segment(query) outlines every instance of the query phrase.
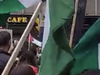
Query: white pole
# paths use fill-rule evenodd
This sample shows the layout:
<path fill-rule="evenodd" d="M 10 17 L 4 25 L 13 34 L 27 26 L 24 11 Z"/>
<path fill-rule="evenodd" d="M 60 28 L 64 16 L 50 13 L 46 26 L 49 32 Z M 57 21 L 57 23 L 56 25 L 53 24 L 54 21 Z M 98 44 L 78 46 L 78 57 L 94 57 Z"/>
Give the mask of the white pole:
<path fill-rule="evenodd" d="M 95 15 L 99 14 L 98 13 L 98 2 L 97 4 L 98 0 L 95 0 Z"/>
<path fill-rule="evenodd" d="M 37 7 L 36 10 L 32 16 L 32 17 L 25 30 L 23 34 L 22 35 L 22 36 L 17 45 L 9 60 L 2 74 L 0 75 L 8 75 L 9 72 L 16 58 L 24 43 L 28 35 L 31 30 L 36 19 L 42 6 L 42 2 L 40 2 Z"/>
<path fill-rule="evenodd" d="M 99 67 L 98 67 L 100 71 L 100 42 L 98 45 L 98 63 Z"/>
<path fill-rule="evenodd" d="M 69 44 L 71 48 L 72 46 L 73 40 L 75 27 L 76 20 L 78 7 L 79 0 L 75 0 L 75 9 L 74 13 L 75 11 L 72 24 L 71 31 Z"/>

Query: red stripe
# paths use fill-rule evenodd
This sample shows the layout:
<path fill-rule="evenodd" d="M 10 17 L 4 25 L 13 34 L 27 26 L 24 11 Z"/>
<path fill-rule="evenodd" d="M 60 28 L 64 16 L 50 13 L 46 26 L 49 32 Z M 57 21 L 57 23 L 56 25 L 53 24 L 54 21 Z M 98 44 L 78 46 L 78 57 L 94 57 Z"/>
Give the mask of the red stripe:
<path fill-rule="evenodd" d="M 29 34 L 29 40 L 30 42 L 34 41 L 32 36 L 33 35 Z"/>
<path fill-rule="evenodd" d="M 38 73 L 38 68 L 37 68 L 33 66 L 29 65 L 35 73 L 35 75 L 39 74 Z"/>

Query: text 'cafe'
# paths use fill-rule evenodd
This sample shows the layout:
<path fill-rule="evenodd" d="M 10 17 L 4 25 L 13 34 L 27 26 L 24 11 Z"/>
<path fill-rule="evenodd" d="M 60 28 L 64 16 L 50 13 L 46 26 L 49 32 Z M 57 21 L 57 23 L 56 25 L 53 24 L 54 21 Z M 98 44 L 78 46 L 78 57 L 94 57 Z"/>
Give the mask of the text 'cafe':
<path fill-rule="evenodd" d="M 30 20 L 31 16 L 32 15 L 10 15 L 10 17 L 8 17 L 7 21 L 8 25 L 8 29 L 12 29 L 13 30 L 13 34 L 17 36 L 21 35 L 19 36 L 21 36 L 23 32 Z M 32 34 L 35 36 L 37 36 L 39 32 L 38 33 L 37 27 L 38 29 L 38 24 L 35 23 L 34 27 L 32 29 Z"/>

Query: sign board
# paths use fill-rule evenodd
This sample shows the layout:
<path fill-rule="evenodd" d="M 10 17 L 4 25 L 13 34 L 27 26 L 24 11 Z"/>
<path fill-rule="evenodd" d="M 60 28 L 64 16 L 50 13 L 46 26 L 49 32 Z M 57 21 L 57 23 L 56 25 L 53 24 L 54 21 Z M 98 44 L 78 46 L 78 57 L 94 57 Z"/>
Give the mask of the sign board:
<path fill-rule="evenodd" d="M 10 27 L 21 27 L 25 26 L 26 27 L 30 20 L 32 15 L 10 15 L 7 20 L 8 25 L 8 29 Z M 40 19 L 38 17 L 35 22 L 34 28 L 35 27 L 39 32 L 39 28 L 40 26 L 39 27 L 40 23 Z M 44 20 L 43 21 L 44 23 Z"/>
<path fill-rule="evenodd" d="M 10 33 L 11 37 L 11 46 L 9 50 L 10 53 L 13 48 L 13 36 L 12 35 L 13 33 L 11 29 L 0 29 L 0 33 L 2 31 L 6 31 Z"/>
<path fill-rule="evenodd" d="M 7 23 L 10 25 L 27 25 L 30 20 L 31 16 L 32 15 L 10 15 L 7 20 Z"/>

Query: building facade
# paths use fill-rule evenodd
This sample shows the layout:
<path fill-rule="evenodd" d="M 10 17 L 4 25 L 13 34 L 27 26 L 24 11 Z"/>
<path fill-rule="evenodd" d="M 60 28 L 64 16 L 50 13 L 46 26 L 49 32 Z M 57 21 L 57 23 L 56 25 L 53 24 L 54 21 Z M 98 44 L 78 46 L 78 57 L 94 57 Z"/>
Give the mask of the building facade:
<path fill-rule="evenodd" d="M 20 35 L 21 37 L 21 33 L 22 34 L 30 19 L 32 14 L 34 13 L 36 7 L 32 6 L 32 7 L 22 10 L 15 12 L 13 12 L 11 13 L 9 18 L 8 18 L 6 27 L 12 29 L 14 33 L 15 36 L 19 35 L 18 36 Z M 85 17 L 86 15 L 85 21 L 85 25 L 87 25 L 87 26 L 84 27 L 85 31 L 87 30 L 89 25 L 90 25 L 94 23 L 93 21 L 94 21 L 98 19 L 98 16 L 100 16 L 100 9 L 99 8 L 100 4 L 100 0 L 87 0 L 86 8 Z M 36 33 L 33 35 L 37 35 L 36 31 L 37 32 L 38 31 L 34 30 L 32 31 Z M 93 23 L 90 22 L 92 21 L 93 22 Z M 88 26 L 87 23 L 89 24 Z"/>

